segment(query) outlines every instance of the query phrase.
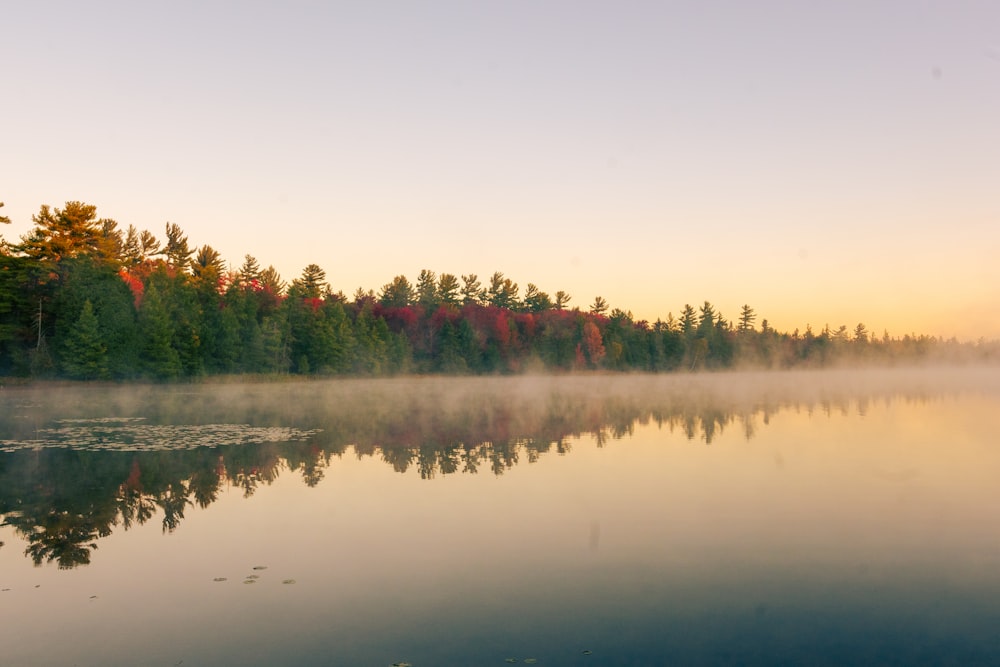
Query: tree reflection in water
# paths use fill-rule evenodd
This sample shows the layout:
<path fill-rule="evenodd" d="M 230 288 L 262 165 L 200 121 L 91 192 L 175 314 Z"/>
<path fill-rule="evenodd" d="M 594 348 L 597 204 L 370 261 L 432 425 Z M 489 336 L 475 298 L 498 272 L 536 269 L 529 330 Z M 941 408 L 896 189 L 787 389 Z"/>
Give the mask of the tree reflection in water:
<path fill-rule="evenodd" d="M 425 379 L 135 388 L 11 389 L 0 394 L 0 516 L 28 545 L 24 553 L 37 565 L 54 562 L 62 569 L 88 564 L 99 539 L 118 527 L 128 530 L 160 516 L 164 533 L 176 531 L 190 506 L 209 507 L 225 487 L 239 488 L 247 498 L 286 471 L 300 474 L 309 487 L 321 483 L 327 466 L 350 449 L 359 457 L 379 457 L 400 474 L 414 470 L 424 479 L 453 474 L 476 474 L 485 469 L 498 476 L 521 462 L 533 463 L 546 453 L 567 454 L 574 439 L 590 433 L 598 447 L 632 435 L 637 424 L 652 424 L 708 445 L 735 424 L 747 440 L 781 410 L 865 413 L 875 401 L 926 401 L 944 392 L 940 380 L 906 378 L 860 391 L 853 384 L 803 388 L 803 374 L 783 374 L 785 385 L 752 388 L 754 374 L 744 374 L 729 383 L 711 384 L 695 376 L 676 378 L 551 378 L 532 382 L 515 378 L 465 380 Z"/>

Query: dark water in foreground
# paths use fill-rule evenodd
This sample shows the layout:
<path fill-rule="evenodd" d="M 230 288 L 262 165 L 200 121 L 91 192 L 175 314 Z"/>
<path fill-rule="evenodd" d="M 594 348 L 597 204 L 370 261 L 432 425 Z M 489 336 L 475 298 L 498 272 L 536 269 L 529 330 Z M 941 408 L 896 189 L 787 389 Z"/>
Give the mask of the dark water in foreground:
<path fill-rule="evenodd" d="M 1000 664 L 1000 374 L 995 370 L 887 371 L 644 377 L 421 379 L 154 387 L 0 388 L 0 665 L 494 665 L 829 664 Z"/>

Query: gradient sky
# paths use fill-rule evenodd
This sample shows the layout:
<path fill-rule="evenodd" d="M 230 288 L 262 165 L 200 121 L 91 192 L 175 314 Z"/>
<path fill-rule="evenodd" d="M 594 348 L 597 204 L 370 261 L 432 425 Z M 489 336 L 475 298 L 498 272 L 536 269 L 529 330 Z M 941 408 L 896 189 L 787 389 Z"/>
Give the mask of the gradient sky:
<path fill-rule="evenodd" d="M 571 306 L 587 307 L 597 296 L 650 321 L 707 299 L 732 320 L 745 302 L 779 329 L 864 324 L 877 333 L 1000 338 L 1000 4 L 989 0 L 798 2 L 504 2 L 5 2 L 0 18 L 0 197 L 13 224 L 0 229 L 8 240 L 27 232 L 40 205 L 80 200 L 97 205 L 99 214 L 162 236 L 166 221 L 180 225 L 194 247 L 209 243 L 236 267 L 248 252 L 290 281 L 310 262 L 322 265 L 334 290 L 378 289 L 398 273 L 414 280 L 421 269 L 487 277 L 498 269 L 520 284 L 572 294 Z"/>

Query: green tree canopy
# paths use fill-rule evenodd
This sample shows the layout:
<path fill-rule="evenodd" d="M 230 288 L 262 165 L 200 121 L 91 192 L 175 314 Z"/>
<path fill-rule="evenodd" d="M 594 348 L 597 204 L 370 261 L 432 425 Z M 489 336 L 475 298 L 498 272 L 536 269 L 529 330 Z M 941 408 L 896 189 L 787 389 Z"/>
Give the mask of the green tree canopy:
<path fill-rule="evenodd" d="M 80 316 L 70 330 L 65 343 L 65 351 L 63 365 L 69 376 L 78 379 L 93 379 L 104 378 L 108 376 L 107 349 L 101 340 L 98 321 L 91 302 L 88 298 L 84 303 Z"/>
<path fill-rule="evenodd" d="M 403 275 L 398 275 L 390 282 L 383 286 L 379 298 L 380 304 L 385 307 L 396 308 L 401 308 L 410 305 L 414 302 L 415 292 L 409 280 Z"/>

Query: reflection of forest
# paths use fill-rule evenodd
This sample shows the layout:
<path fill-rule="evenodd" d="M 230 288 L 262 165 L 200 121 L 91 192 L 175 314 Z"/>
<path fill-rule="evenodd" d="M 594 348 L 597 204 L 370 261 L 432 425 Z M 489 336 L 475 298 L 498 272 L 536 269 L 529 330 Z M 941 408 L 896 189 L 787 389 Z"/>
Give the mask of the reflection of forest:
<path fill-rule="evenodd" d="M 940 383 L 907 382 L 902 393 L 894 384 L 872 385 L 860 393 L 856 386 L 804 386 L 801 375 L 787 374 L 782 385 L 754 386 L 753 374 L 719 385 L 704 378 L 635 378 L 539 379 L 503 378 L 450 381 L 442 379 L 131 388 L 11 390 L 0 399 L 0 516 L 29 544 L 25 552 L 37 564 L 54 561 L 63 569 L 88 564 L 99 538 L 160 516 L 164 531 L 174 531 L 190 506 L 208 507 L 225 487 L 239 487 L 247 497 L 285 471 L 298 472 L 309 486 L 318 484 L 333 459 L 352 449 L 356 456 L 379 457 L 401 473 L 415 469 L 423 479 L 441 474 L 489 472 L 498 476 L 521 461 L 532 462 L 547 452 L 567 453 L 573 440 L 590 433 L 599 445 L 631 434 L 637 424 L 652 424 L 708 445 L 730 427 L 747 439 L 781 409 L 864 414 L 873 401 L 925 400 L 943 390 Z M 202 446 L 177 448 L 167 441 L 137 449 L 128 442 L 116 442 L 107 417 L 129 422 L 133 436 L 138 424 L 146 424 L 163 438 L 169 438 L 171 425 L 237 425 L 292 428 L 309 436 L 293 441 L 241 442 L 238 428 L 206 428 Z M 79 422 L 71 429 L 53 428 L 64 420 L 95 419 L 89 436 Z"/>

